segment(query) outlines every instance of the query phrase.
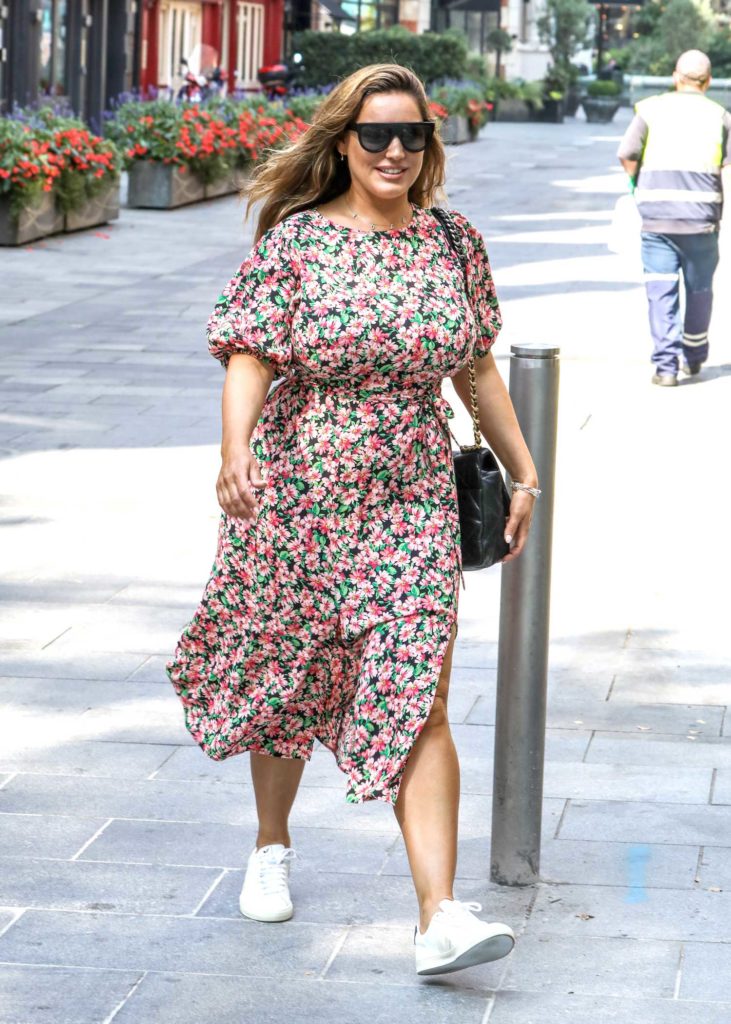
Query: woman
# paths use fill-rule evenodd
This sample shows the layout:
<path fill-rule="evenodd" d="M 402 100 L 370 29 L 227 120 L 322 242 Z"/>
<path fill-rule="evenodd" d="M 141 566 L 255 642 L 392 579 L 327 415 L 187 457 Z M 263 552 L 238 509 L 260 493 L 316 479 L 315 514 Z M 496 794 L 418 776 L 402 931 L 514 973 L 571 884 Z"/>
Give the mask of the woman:
<path fill-rule="evenodd" d="M 483 923 L 472 911 L 481 907 L 454 900 L 460 770 L 446 716 L 460 574 L 459 532 L 448 420 L 453 414 L 439 391 L 447 375 L 469 409 L 468 358 L 474 353 L 482 430 L 514 480 L 534 488 L 537 475 L 490 351 L 501 322 L 483 240 L 465 218 L 455 213 L 469 255 L 467 298 L 462 271 L 430 206 L 444 179 L 445 156 L 419 79 L 399 65 L 375 65 L 358 71 L 336 87 L 319 109 L 309 130 L 290 148 L 270 155 L 254 176 L 248 200 L 261 202 L 255 248 L 222 294 L 209 321 L 209 348 L 224 364 L 222 465 L 216 491 L 223 511 L 216 562 L 201 604 L 167 669 L 185 708 L 187 727 L 214 760 L 249 750 L 259 825 L 239 903 L 243 915 L 262 921 L 284 921 L 294 912 L 287 883 L 292 850 L 287 819 L 315 738 L 331 750 L 348 779 L 348 801 L 383 800 L 392 803 L 405 841 L 419 905 L 419 922 L 414 935 L 417 973 L 435 975 L 508 954 L 515 940 L 508 925 Z M 514 560 L 525 545 L 535 498 L 521 489 L 515 494 L 506 531 Z"/>

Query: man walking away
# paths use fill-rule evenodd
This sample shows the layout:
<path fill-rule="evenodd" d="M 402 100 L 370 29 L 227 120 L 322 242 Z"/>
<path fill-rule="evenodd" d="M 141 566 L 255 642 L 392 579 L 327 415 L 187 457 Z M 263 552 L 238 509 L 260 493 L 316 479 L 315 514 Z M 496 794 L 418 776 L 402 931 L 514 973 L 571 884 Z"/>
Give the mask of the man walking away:
<path fill-rule="evenodd" d="M 681 356 L 685 374 L 696 375 L 709 356 L 708 332 L 712 309 L 712 281 L 719 257 L 718 236 L 723 205 L 722 170 L 731 164 L 731 114 L 705 95 L 711 80 L 711 64 L 705 53 L 692 49 L 679 56 L 673 76 L 676 91 L 647 98 L 636 105 L 636 114 L 619 146 L 618 157 L 632 180 L 636 182 L 635 197 L 642 220 L 642 255 L 653 345 L 654 385 L 676 386 Z M 686 299 L 684 325 L 680 318 L 679 285 L 682 270 Z"/>

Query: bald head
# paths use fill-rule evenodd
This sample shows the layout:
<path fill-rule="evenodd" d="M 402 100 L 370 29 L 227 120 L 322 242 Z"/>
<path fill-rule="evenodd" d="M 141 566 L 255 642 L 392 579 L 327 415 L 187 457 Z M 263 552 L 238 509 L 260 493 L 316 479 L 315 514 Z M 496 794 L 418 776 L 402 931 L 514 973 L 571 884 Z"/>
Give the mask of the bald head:
<path fill-rule="evenodd" d="M 680 55 L 677 61 L 674 76 L 676 87 L 686 87 L 703 89 L 707 88 L 711 78 L 711 62 L 707 55 L 699 50 L 689 50 Z"/>

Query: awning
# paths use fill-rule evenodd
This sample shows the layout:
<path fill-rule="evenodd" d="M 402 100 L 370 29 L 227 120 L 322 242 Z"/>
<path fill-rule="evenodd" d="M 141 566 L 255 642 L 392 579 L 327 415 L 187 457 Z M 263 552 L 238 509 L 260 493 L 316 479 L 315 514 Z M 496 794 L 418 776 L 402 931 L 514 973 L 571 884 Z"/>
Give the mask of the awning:
<path fill-rule="evenodd" d="M 336 21 L 346 20 L 355 21 L 354 17 L 345 11 L 336 0 L 318 0 L 319 4 L 327 10 Z"/>
<path fill-rule="evenodd" d="M 447 0 L 441 4 L 443 9 L 452 10 L 482 12 L 499 12 L 501 7 L 500 0 Z"/>

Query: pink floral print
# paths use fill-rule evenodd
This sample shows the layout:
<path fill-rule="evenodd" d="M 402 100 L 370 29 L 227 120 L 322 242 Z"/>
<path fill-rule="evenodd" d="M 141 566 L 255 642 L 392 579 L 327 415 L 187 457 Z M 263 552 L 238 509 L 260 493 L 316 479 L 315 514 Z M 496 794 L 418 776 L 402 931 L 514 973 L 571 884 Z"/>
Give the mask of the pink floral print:
<path fill-rule="evenodd" d="M 188 730 L 209 756 L 217 761 L 247 750 L 287 758 L 309 758 L 316 739 L 332 751 L 348 780 L 347 801 L 378 799 L 395 802 L 408 756 L 429 714 L 456 617 L 460 569 L 459 530 L 448 421 L 454 414 L 441 395 L 441 381 L 465 365 L 470 355 L 486 356 L 502 324 L 483 238 L 467 220 L 455 212 L 469 254 L 467 300 L 461 268 L 432 212 L 416 207 L 412 221 L 404 228 L 363 233 L 339 226 L 312 209 L 292 215 L 265 234 L 220 296 L 208 325 L 209 349 L 225 365 L 232 353 L 244 352 L 272 362 L 279 379 L 269 394 L 250 443 L 265 478 L 253 524 L 222 515 L 215 563 L 200 605 L 166 669 L 183 704 Z"/>

